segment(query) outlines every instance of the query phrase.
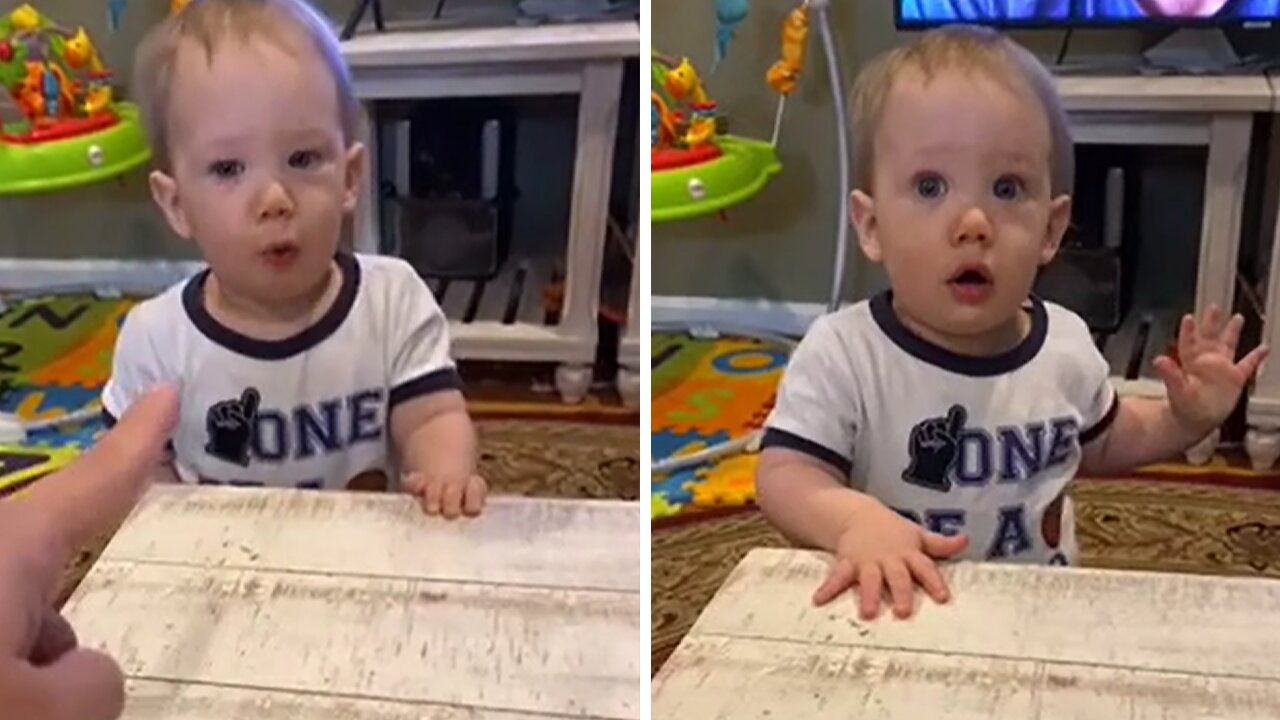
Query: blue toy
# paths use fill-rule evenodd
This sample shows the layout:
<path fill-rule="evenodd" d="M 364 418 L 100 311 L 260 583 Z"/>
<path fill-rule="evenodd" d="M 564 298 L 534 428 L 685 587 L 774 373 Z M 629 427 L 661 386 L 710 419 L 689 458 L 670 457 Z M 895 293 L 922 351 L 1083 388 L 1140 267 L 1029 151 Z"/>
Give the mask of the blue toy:
<path fill-rule="evenodd" d="M 715 0 L 716 28 L 716 43 L 714 56 L 711 69 L 713 73 L 721 60 L 726 57 L 729 44 L 734 39 L 736 26 L 747 18 L 749 11 L 749 0 Z"/>

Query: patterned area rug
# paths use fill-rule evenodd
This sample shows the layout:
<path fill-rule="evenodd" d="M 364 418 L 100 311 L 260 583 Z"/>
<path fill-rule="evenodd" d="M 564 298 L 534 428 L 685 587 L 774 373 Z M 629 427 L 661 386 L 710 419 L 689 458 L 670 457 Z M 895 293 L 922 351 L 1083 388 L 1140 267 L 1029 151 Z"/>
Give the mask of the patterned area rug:
<path fill-rule="evenodd" d="M 1079 480 L 1073 489 L 1083 564 L 1090 567 L 1212 574 L 1280 577 L 1280 483 L 1271 490 L 1171 480 Z M 741 509 L 717 516 L 695 517 L 654 526 L 652 545 L 652 669 L 655 674 L 680 641 L 730 571 L 752 547 L 787 545 L 754 509 Z"/>

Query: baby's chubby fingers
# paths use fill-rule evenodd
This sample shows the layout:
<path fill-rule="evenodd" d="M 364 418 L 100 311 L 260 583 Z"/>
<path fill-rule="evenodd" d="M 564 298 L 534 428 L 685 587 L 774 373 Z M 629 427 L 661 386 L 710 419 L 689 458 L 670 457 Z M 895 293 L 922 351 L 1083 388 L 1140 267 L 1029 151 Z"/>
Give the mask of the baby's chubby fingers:
<path fill-rule="evenodd" d="M 1266 359 L 1269 354 L 1269 348 L 1265 345 L 1260 345 L 1250 352 L 1235 365 L 1246 380 L 1253 377 L 1258 370 L 1262 362 Z"/>
<path fill-rule="evenodd" d="M 857 575 L 857 568 L 850 560 L 839 557 L 830 569 L 826 578 L 813 594 L 812 601 L 817 606 L 825 605 L 838 596 L 852 585 Z"/>
<path fill-rule="evenodd" d="M 886 558 L 882 565 L 885 578 L 885 583 L 888 587 L 892 603 L 894 615 L 900 619 L 910 618 L 914 605 L 914 585 L 911 574 L 903 558 L 899 557 Z"/>
<path fill-rule="evenodd" d="M 445 482 L 440 484 L 444 487 L 441 494 L 441 513 L 447 519 L 456 519 L 462 512 L 463 497 L 467 482 L 463 482 Z"/>
<path fill-rule="evenodd" d="M 939 569 L 934 561 L 922 553 L 914 553 L 903 559 L 917 582 L 930 597 L 939 604 L 943 604 L 949 601 L 950 595 L 949 589 Z"/>
<path fill-rule="evenodd" d="M 464 497 L 463 510 L 466 515 L 471 516 L 479 515 L 487 502 L 487 482 L 480 475 L 472 475 L 468 480 Z"/>
<path fill-rule="evenodd" d="M 872 620 L 877 616 L 883 592 L 884 582 L 882 567 L 877 562 L 863 562 L 859 568 L 857 583 L 859 587 L 860 607 L 860 614 L 863 620 Z"/>

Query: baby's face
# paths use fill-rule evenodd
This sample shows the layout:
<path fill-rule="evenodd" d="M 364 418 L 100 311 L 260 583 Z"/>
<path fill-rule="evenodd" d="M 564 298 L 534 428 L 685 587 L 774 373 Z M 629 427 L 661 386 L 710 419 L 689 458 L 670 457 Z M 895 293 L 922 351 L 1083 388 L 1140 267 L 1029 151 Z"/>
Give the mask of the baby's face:
<path fill-rule="evenodd" d="M 201 47 L 189 43 L 179 51 L 174 68 L 168 129 L 173 174 L 152 174 L 152 191 L 176 232 L 196 241 L 223 289 L 259 302 L 297 298 L 313 291 L 326 277 L 339 241 L 343 217 L 354 209 L 362 150 L 358 145 L 349 148 L 344 144 L 336 85 L 315 51 L 306 46 L 290 49 L 256 38 L 242 42 L 229 41 L 209 58 Z"/>
<path fill-rule="evenodd" d="M 894 292 L 895 305 L 909 325 L 936 342 L 947 344 L 948 338 L 1001 337 L 1019 324 L 1019 309 L 1028 294 L 1038 266 L 1052 258 L 1069 215 L 1069 199 L 1050 197 L 1050 131 L 1048 121 L 1031 96 L 974 73 L 944 72 L 927 81 L 914 70 L 896 79 L 887 99 L 874 147 L 872 193 L 855 192 L 852 205 L 862 247 L 870 259 L 883 263 Z"/>

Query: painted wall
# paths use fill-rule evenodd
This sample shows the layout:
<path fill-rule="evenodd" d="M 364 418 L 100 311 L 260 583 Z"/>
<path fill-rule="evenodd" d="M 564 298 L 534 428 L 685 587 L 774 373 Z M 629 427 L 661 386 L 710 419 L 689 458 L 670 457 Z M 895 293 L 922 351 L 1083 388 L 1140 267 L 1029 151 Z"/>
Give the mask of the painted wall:
<path fill-rule="evenodd" d="M 147 258 L 198 259 L 194 246 L 173 235 L 149 198 L 146 169 L 139 169 L 118 180 L 60 193 L 0 198 L 0 257 L 35 258 Z M 527 229 L 526 238 L 515 237 L 512 242 L 525 249 L 564 245 L 568 222 L 568 196 L 571 180 L 575 127 L 570 107 L 567 112 L 533 112 L 522 118 L 516 173 L 523 175 L 516 227 Z M 133 52 L 150 27 L 164 18 L 169 0 L 130 0 L 118 33 L 108 32 L 106 0 L 38 0 L 37 7 L 62 25 L 86 27 L 108 66 L 113 69 L 127 99 Z M 448 0 L 442 18 L 462 22 L 505 19 L 514 13 L 514 0 Z M 382 0 L 388 20 L 414 22 L 430 15 L 437 0 Z M 338 23 L 344 21 L 357 0 L 312 0 Z M 24 0 L 0 0 L 0 12 L 7 12 Z"/>
<path fill-rule="evenodd" d="M 729 210 L 727 222 L 714 218 L 657 225 L 653 231 L 653 294 L 748 298 L 825 303 L 831 283 L 837 224 L 843 222 L 844 204 L 839 196 L 834 114 L 825 59 L 816 28 L 811 28 L 805 76 L 798 91 L 788 100 L 778 149 L 783 169 L 757 198 Z M 796 5 L 790 0 L 753 0 L 751 17 L 741 26 L 727 62 L 707 81 L 710 93 L 728 115 L 732 132 L 767 139 L 772 132 L 777 100 L 764 81 L 765 72 L 779 53 L 779 28 L 784 15 Z M 831 14 L 846 88 L 851 87 L 858 69 L 872 57 L 910 37 L 894 30 L 892 0 L 833 0 Z M 687 55 L 701 69 L 710 67 L 714 26 L 712 1 L 652 0 L 654 48 L 670 55 Z M 1144 39 L 1133 31 L 1075 32 L 1070 45 L 1071 53 L 1122 53 L 1136 50 Z M 843 297 L 859 299 L 884 286 L 880 272 L 863 261 L 851 231 L 849 261 Z M 1015 34 L 1016 38 L 1043 56 L 1056 54 L 1063 35 L 1059 30 Z"/>

